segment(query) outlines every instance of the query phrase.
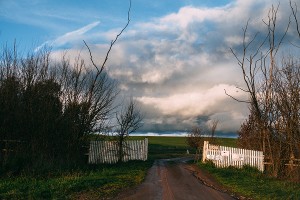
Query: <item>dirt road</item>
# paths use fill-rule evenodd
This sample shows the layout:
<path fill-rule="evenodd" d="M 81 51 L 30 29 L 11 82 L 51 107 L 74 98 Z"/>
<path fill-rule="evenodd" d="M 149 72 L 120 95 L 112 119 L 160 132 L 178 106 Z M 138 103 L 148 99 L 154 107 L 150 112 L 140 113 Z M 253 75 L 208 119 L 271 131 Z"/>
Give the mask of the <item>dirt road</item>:
<path fill-rule="evenodd" d="M 219 200 L 229 200 L 234 198 L 227 194 L 211 187 L 206 186 L 202 181 L 196 178 L 200 172 L 194 171 L 196 170 L 185 162 L 189 159 L 187 158 L 179 158 L 175 159 L 167 159 L 157 160 L 149 171 L 147 176 L 145 180 L 141 185 L 134 189 L 125 192 L 119 195 L 116 199 L 131 200 L 199 200 L 208 200 L 212 199 Z M 209 184 L 210 180 L 206 178 Z"/>

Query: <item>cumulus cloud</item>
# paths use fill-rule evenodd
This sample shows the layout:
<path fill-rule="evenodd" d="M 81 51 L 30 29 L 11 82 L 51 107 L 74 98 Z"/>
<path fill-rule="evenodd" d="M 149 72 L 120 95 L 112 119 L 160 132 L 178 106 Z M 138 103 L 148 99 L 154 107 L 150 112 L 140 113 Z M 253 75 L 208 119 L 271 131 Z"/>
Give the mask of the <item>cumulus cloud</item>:
<path fill-rule="evenodd" d="M 246 100 L 247 96 L 242 92 L 237 90 L 235 86 L 244 87 L 241 73 L 236 61 L 230 51 L 230 47 L 239 52 L 243 41 L 242 34 L 242 29 L 246 24 L 247 20 L 250 19 L 249 34 L 266 29 L 262 21 L 266 16 L 268 10 L 275 1 L 269 0 L 250 1 L 237 0 L 222 7 L 196 7 L 190 6 L 182 7 L 176 12 L 145 22 L 133 23 L 114 47 L 111 53 L 107 65 L 108 72 L 111 77 L 119 81 L 121 90 L 125 93 L 131 95 L 141 103 L 142 110 L 145 111 L 144 130 L 184 130 L 198 124 L 200 118 L 204 123 L 212 119 L 219 119 L 218 131 L 237 131 L 241 123 L 248 116 L 247 105 L 234 101 L 224 93 L 224 89 L 237 98 Z M 91 46 L 95 55 L 104 55 L 105 49 L 102 44 Z M 284 22 L 288 6 L 282 6 L 279 15 Z M 108 38 L 113 36 L 113 30 L 107 33 L 100 33 Z M 286 26 L 279 21 L 279 27 Z M 279 32 L 285 28 L 278 28 Z M 96 58 L 98 62 L 102 59 Z"/>
<path fill-rule="evenodd" d="M 197 90 L 184 93 L 176 93 L 172 95 L 164 97 L 141 97 L 136 99 L 146 106 L 148 110 L 153 109 L 159 110 L 162 115 L 167 117 L 168 119 L 172 119 L 173 115 L 178 117 L 175 119 L 180 119 L 180 121 L 174 120 L 174 124 L 184 124 L 190 127 L 195 126 L 199 123 L 195 120 L 200 116 L 207 116 L 206 121 L 213 119 L 220 121 L 219 130 L 228 131 L 234 131 L 247 116 L 245 110 L 241 105 L 237 105 L 237 103 L 232 101 L 229 97 L 224 94 L 224 88 L 228 92 L 235 95 L 236 98 L 244 99 L 247 98 L 244 93 L 237 93 L 237 90 L 235 86 L 220 84 L 206 90 L 203 89 L 198 91 Z M 158 118 L 158 121 L 153 121 L 159 124 L 163 121 L 164 123 L 171 124 L 166 120 L 162 120 Z"/>
<path fill-rule="evenodd" d="M 215 108 L 222 104 L 224 100 L 228 98 L 224 93 L 224 89 L 232 93 L 237 90 L 235 87 L 222 84 L 220 84 L 206 90 L 196 91 L 189 91 L 185 93 L 176 93 L 172 95 L 164 97 L 141 97 L 137 99 L 144 104 L 148 105 L 152 105 L 162 111 L 163 114 L 168 115 L 180 115 L 189 117 L 194 116 L 202 115 L 206 114 L 210 112 L 215 112 Z"/>

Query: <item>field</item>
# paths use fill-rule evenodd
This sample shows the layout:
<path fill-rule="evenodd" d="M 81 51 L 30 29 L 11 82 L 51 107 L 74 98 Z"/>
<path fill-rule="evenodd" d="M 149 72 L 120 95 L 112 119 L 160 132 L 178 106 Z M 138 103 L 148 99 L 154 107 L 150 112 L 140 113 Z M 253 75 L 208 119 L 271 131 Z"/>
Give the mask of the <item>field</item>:
<path fill-rule="evenodd" d="M 185 137 L 161 137 L 153 136 L 151 137 L 147 137 L 149 141 L 149 158 L 151 159 L 168 158 L 179 157 L 185 155 L 186 155 L 188 149 L 191 154 L 195 153 L 195 150 L 191 148 L 187 145 Z M 233 147 L 236 147 L 236 139 L 228 138 L 216 138 L 216 144 Z M 137 137 L 132 137 L 132 139 L 143 139 L 146 137 L 139 136 L 135 136 Z"/>
<path fill-rule="evenodd" d="M 154 136 L 150 137 L 147 137 L 149 142 L 149 159 L 151 160 L 163 158 L 169 158 L 178 157 L 182 156 L 186 154 L 187 150 L 192 151 L 192 149 L 186 144 L 185 139 L 186 138 L 180 137 L 159 137 Z M 143 139 L 146 137 L 140 137 L 136 136 L 138 137 L 132 137 L 132 139 Z"/>

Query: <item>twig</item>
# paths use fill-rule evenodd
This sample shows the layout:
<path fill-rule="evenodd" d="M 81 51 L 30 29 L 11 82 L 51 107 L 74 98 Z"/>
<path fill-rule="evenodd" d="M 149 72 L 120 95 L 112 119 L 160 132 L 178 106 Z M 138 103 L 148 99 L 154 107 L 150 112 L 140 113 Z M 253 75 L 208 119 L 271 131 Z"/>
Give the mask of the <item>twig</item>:
<path fill-rule="evenodd" d="M 252 103 L 249 101 L 240 100 L 227 93 L 226 89 L 224 89 L 226 95 L 239 102 L 244 103 Z"/>

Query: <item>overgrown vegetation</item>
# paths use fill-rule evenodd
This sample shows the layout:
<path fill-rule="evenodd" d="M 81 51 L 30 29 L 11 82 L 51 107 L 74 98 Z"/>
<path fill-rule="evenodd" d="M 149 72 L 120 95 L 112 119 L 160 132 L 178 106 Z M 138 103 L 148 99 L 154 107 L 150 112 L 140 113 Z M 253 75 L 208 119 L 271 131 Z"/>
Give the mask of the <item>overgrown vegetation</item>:
<path fill-rule="evenodd" d="M 244 122 L 239 132 L 239 143 L 241 147 L 263 151 L 267 162 L 266 171 L 273 177 L 285 178 L 296 181 L 300 181 L 300 120 L 300 79 L 299 44 L 300 34 L 299 13 L 297 13 L 297 4 L 290 1 L 291 15 L 286 19 L 280 19 L 279 6 L 272 6 L 268 13 L 266 20 L 263 20 L 266 29 L 253 34 L 249 33 L 249 22 L 243 30 L 243 42 L 240 51 L 231 50 L 237 60 L 242 72 L 242 76 L 245 82 L 245 88 L 237 88 L 248 94 L 248 100 L 242 100 L 234 99 L 241 102 L 249 103 L 250 113 L 248 120 Z M 298 39 L 291 41 L 290 36 Z M 289 52 L 295 52 L 286 55 L 287 48 Z M 286 26 L 284 27 L 278 28 L 280 24 Z M 282 44 L 290 44 L 285 46 Z"/>
<path fill-rule="evenodd" d="M 60 61 L 51 60 L 51 52 L 46 49 L 30 52 L 25 56 L 18 51 L 16 45 L 10 48 L 6 45 L 1 49 L 0 58 L 0 175 L 18 175 L 22 173 L 40 174 L 62 168 L 77 168 L 85 165 L 89 134 L 96 132 L 106 133 L 107 129 L 107 123 L 112 117 L 113 105 L 119 91 L 116 82 L 107 75 L 105 67 L 110 51 L 122 33 L 127 27 L 130 21 L 129 17 L 131 5 L 131 0 L 129 6 L 127 23 L 111 43 L 102 64 L 96 64 L 88 44 L 84 41 L 91 59 L 87 61 L 79 57 L 71 61 L 64 54 Z M 133 100 L 129 104 L 126 111 L 116 115 L 118 123 L 114 128 L 123 134 L 128 135 L 130 131 L 138 129 L 140 120 L 138 113 Z M 122 147 L 119 153 L 122 157 Z"/>
<path fill-rule="evenodd" d="M 232 192 L 240 196 L 256 199 L 295 199 L 295 200 L 300 198 L 300 185 L 296 183 L 277 179 L 271 178 L 260 172 L 255 168 L 247 166 L 241 169 L 233 168 L 235 167 L 223 168 L 217 168 L 211 163 L 204 164 L 198 163 L 199 167 L 209 172 L 221 183 Z"/>
<path fill-rule="evenodd" d="M 103 124 L 103 120 L 111 109 L 112 102 L 116 93 L 114 83 L 108 79 L 105 73 L 101 74 L 96 77 L 92 69 L 86 68 L 84 61 L 77 61 L 73 66 L 70 61 L 63 58 L 62 62 L 56 63 L 50 62 L 50 52 L 46 51 L 30 54 L 25 57 L 19 56 L 16 49 L 11 50 L 7 48 L 3 48 L 0 64 L 0 119 L 1 161 L 1 172 L 9 172 L 18 174 L 23 170 L 35 170 L 49 168 L 64 165 L 80 165 L 84 163 L 84 149 L 86 138 L 90 132 L 96 129 Z M 104 102 L 107 106 L 101 106 Z"/>

